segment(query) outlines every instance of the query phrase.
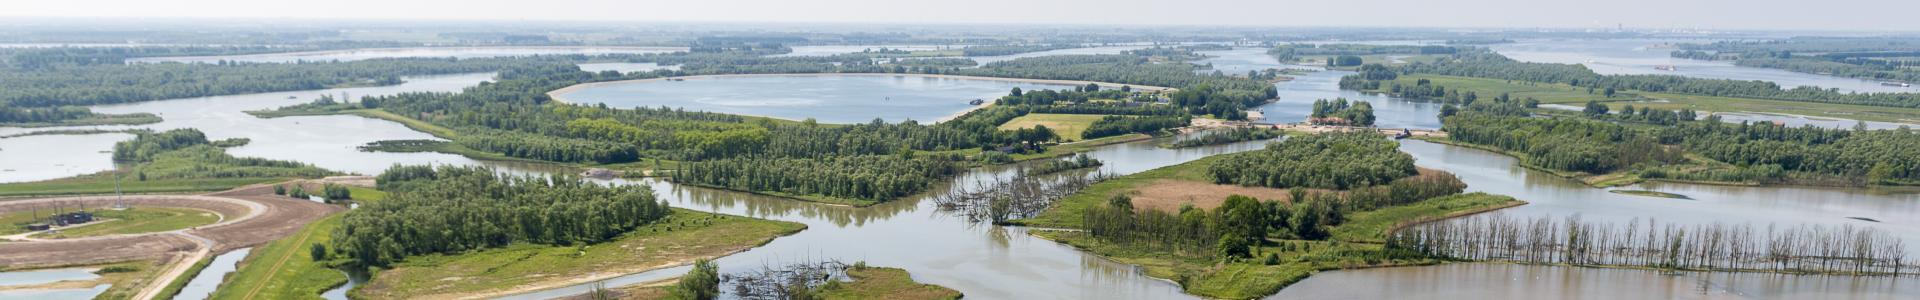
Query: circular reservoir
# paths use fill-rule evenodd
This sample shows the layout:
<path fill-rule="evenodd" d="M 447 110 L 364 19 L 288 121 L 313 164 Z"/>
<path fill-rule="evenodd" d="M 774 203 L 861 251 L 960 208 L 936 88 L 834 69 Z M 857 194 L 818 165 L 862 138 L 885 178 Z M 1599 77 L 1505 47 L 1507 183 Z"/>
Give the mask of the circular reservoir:
<path fill-rule="evenodd" d="M 1028 82 L 1011 79 L 976 78 L 922 75 L 863 74 L 803 74 L 797 75 L 701 76 L 602 83 L 566 89 L 553 93 L 562 101 L 585 104 L 604 104 L 614 107 L 673 107 L 688 110 L 771 117 L 792 120 L 812 118 L 824 123 L 865 123 L 877 118 L 890 122 L 913 120 L 924 122 L 939 121 L 973 107 L 969 102 L 976 99 L 991 101 L 1009 93 L 1015 86 L 1024 90 L 1047 89 L 1069 89 L 1071 85 Z"/>

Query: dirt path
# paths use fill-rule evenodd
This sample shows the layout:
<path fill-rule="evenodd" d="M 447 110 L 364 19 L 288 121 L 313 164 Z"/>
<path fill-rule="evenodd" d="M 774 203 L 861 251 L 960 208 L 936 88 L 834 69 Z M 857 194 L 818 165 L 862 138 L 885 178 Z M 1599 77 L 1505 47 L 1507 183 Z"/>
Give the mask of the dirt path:
<path fill-rule="evenodd" d="M 162 273 L 151 283 L 142 288 L 132 299 L 137 300 L 147 300 L 154 299 L 176 280 L 191 280 L 180 278 L 197 263 L 207 258 L 214 246 L 214 241 L 182 232 L 175 231 L 170 233 L 191 240 L 198 245 L 196 250 L 177 260 L 168 267 L 167 271 Z"/>
<path fill-rule="evenodd" d="M 153 283 L 143 288 L 136 299 L 149 299 L 193 265 L 209 255 L 262 244 L 294 234 L 307 224 L 345 209 L 339 206 L 273 195 L 273 184 L 259 184 L 203 195 L 163 195 L 68 197 L 0 201 L 0 213 L 34 210 L 49 211 L 55 207 L 76 208 L 82 205 L 91 208 L 107 207 L 116 204 L 188 208 L 210 211 L 220 214 L 221 220 L 214 224 L 174 231 L 75 238 L 67 239 L 0 243 L 0 266 L 15 268 L 107 263 L 167 257 L 171 255 L 181 256 Z M 358 181 L 344 177 L 341 182 Z M 300 183 L 319 185 L 317 181 Z"/>

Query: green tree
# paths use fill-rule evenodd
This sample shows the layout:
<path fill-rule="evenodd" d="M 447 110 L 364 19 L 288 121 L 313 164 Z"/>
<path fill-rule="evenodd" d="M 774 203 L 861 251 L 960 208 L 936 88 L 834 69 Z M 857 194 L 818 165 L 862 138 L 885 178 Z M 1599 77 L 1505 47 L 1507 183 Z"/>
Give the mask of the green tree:
<path fill-rule="evenodd" d="M 716 264 L 706 259 L 701 259 L 696 261 L 691 270 L 681 278 L 673 294 L 675 299 L 698 300 L 709 300 L 718 298 L 720 280 Z"/>

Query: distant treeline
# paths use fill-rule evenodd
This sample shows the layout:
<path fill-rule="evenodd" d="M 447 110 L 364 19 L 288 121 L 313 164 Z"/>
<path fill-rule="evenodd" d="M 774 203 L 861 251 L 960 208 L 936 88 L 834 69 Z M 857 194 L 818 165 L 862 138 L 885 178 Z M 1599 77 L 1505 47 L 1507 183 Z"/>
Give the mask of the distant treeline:
<path fill-rule="evenodd" d="M 1519 62 L 1498 54 L 1479 50 L 1454 55 L 1447 59 L 1386 67 L 1393 72 L 1403 74 L 1425 74 L 1500 79 L 1515 81 L 1560 84 L 1607 90 L 1626 90 L 1794 101 L 1898 107 L 1920 107 L 1920 94 L 1908 93 L 1851 93 L 1812 87 L 1797 87 L 1787 90 L 1772 82 L 1696 78 L 1673 75 L 1599 75 L 1581 65 Z M 1365 81 L 1376 81 L 1384 79 L 1368 78 L 1362 73 L 1343 78 L 1343 87 L 1369 86 Z M 1379 84 L 1372 84 L 1371 88 L 1378 88 Z"/>

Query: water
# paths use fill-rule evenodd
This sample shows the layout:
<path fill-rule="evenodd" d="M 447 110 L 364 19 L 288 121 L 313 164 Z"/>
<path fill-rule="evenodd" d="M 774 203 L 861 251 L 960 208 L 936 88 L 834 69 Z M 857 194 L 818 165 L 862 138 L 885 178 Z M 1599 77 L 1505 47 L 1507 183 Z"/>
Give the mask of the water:
<path fill-rule="evenodd" d="M 100 284 L 91 288 L 83 289 L 62 289 L 40 290 L 16 290 L 0 291 L 0 299 L 91 299 L 108 290 L 112 286 L 109 284 Z"/>
<path fill-rule="evenodd" d="M 826 123 L 863 123 L 879 118 L 892 122 L 907 120 L 936 121 L 973 106 L 967 102 L 975 99 L 992 100 L 1006 94 L 1013 88 L 1027 90 L 1072 88 L 1066 85 L 1023 83 L 1008 81 L 948 78 L 910 75 L 771 75 L 761 76 L 698 77 L 677 81 L 652 80 L 610 84 L 582 89 L 559 95 L 572 103 L 602 103 L 615 107 L 677 107 L 692 110 L 763 116 L 795 120 L 813 118 Z"/>
<path fill-rule="evenodd" d="M 1021 58 L 1063 55 L 1118 54 L 1124 51 L 1150 48 L 1154 46 L 1150 45 L 1119 45 L 1117 46 L 1103 46 L 1063 49 L 996 56 L 978 56 L 968 57 L 983 65 L 994 62 L 1013 60 Z"/>
<path fill-rule="evenodd" d="M 132 138 L 131 134 L 96 134 L 94 135 L 42 135 L 0 139 L 0 183 L 34 181 L 60 178 L 83 174 L 89 174 L 113 169 L 112 156 L 110 152 L 114 143 L 118 141 Z"/>
<path fill-rule="evenodd" d="M 365 274 L 357 274 L 350 272 L 346 272 L 342 271 L 342 273 L 347 275 L 349 280 L 346 284 L 324 292 L 320 295 L 323 299 L 332 300 L 349 300 L 347 293 L 355 287 L 365 283 L 368 279 Z"/>
<path fill-rule="evenodd" d="M 128 63 L 160 63 L 167 62 L 190 63 L 217 63 L 221 61 L 265 63 L 289 63 L 303 61 L 350 61 L 381 58 L 434 58 L 443 57 L 464 58 L 578 54 L 585 55 L 662 53 L 686 51 L 685 47 L 635 47 L 613 46 L 506 46 L 504 47 L 435 47 L 377 48 L 276 53 L 236 55 L 201 56 L 148 57 L 128 59 Z"/>
<path fill-rule="evenodd" d="M 748 272 L 766 266 L 830 258 L 849 262 L 864 261 L 871 265 L 899 267 L 912 271 L 915 280 L 957 289 L 972 297 L 987 299 L 1154 299 L 1191 298 L 1170 283 L 1139 274 L 1132 266 L 1115 263 L 1068 247 L 1026 235 L 1024 228 L 966 224 L 964 218 L 941 212 L 925 197 L 912 197 L 867 208 L 849 208 L 705 189 L 675 187 L 666 183 L 644 180 L 677 207 L 808 224 L 809 229 L 757 248 L 717 260 L 722 272 Z M 1173 150 L 1156 147 L 1152 141 L 1109 146 L 1087 153 L 1108 163 L 1099 172 L 1128 174 L 1218 154 L 1259 149 L 1265 142 L 1245 142 L 1220 146 Z M 606 281 L 607 286 L 641 283 L 680 276 L 687 271 L 686 266 L 618 277 Z M 981 168 L 953 180 L 965 184 L 1012 176 L 1018 171 L 1011 166 Z M 580 285 L 515 296 L 507 299 L 541 299 L 587 292 L 591 285 Z M 947 186 L 937 187 L 932 193 L 945 193 Z"/>
<path fill-rule="evenodd" d="M 1582 64 L 1600 74 L 1669 74 L 1703 78 L 1772 81 L 1784 87 L 1810 86 L 1856 92 L 1920 92 L 1920 89 L 1883 86 L 1877 81 L 1794 72 L 1786 70 L 1735 66 L 1731 62 L 1696 60 L 1670 57 L 1671 47 L 1655 47 L 1663 44 L 1712 42 L 1703 40 L 1623 39 L 1619 40 L 1533 40 L 1488 46 L 1501 54 L 1520 61 L 1549 63 Z M 1654 66 L 1675 65 L 1676 71 L 1654 70 Z"/>
<path fill-rule="evenodd" d="M 1731 273 L 1696 273 L 1662 274 L 1658 271 L 1522 265 L 1489 263 L 1464 263 L 1422 267 L 1404 267 L 1334 271 L 1317 274 L 1267 299 L 1670 299 L 1909 299 L 1920 294 L 1920 282 L 1907 278 Z"/>
<path fill-rule="evenodd" d="M 869 50 L 878 50 L 882 48 L 911 51 L 939 50 L 944 48 L 957 49 L 965 46 L 920 45 L 812 45 L 810 46 L 794 46 L 790 47 L 792 51 L 786 54 L 770 55 L 774 57 L 824 56 L 851 53 L 857 53 Z"/>
<path fill-rule="evenodd" d="M 1714 113 L 1713 115 L 1721 117 L 1723 121 L 1735 123 L 1744 122 L 1778 122 L 1791 127 L 1799 127 L 1809 125 L 1826 128 L 1855 128 L 1861 121 L 1849 119 L 1818 117 L 1801 115 L 1751 112 L 1734 112 L 1732 113 Z M 1912 124 L 1870 121 L 1866 121 L 1867 128 L 1875 130 L 1896 129 L 1903 126 L 1910 127 L 1917 126 Z"/>
<path fill-rule="evenodd" d="M 925 197 L 913 197 L 866 208 L 839 207 L 737 193 L 676 186 L 664 182 L 613 180 L 613 184 L 648 184 L 676 207 L 804 223 L 810 229 L 719 260 L 723 272 L 745 272 L 769 265 L 829 259 L 906 268 L 920 281 L 947 286 L 984 299 L 1027 298 L 1165 299 L 1190 298 L 1171 283 L 1139 274 L 1134 268 L 1024 234 L 1024 229 L 969 224 L 961 217 L 937 211 Z M 1733 187 L 1648 183 L 1633 188 L 1689 195 L 1693 201 L 1620 195 L 1515 166 L 1515 159 L 1489 152 L 1408 140 L 1402 148 L 1419 159 L 1419 165 L 1454 172 L 1470 184 L 1469 190 L 1511 195 L 1534 203 L 1500 212 L 1517 216 L 1563 216 L 1578 214 L 1590 220 L 1620 221 L 1653 217 L 1663 222 L 1852 225 L 1882 229 L 1910 243 L 1920 241 L 1919 196 L 1869 190 L 1790 187 Z M 230 151 L 237 155 L 301 161 L 336 170 L 373 174 L 395 163 L 420 164 L 491 165 L 516 173 L 569 172 L 536 165 L 480 162 L 453 155 L 428 153 L 361 153 L 352 148 L 373 140 L 431 138 L 391 122 L 344 116 L 257 119 L 239 112 L 310 101 L 317 94 L 369 95 L 407 91 L 454 91 L 487 79 L 486 74 L 410 78 L 400 86 L 182 99 L 95 108 L 110 113 L 155 112 L 169 121 L 139 127 L 202 129 L 212 138 L 250 137 L 254 143 Z M 1373 102 L 1383 127 L 1437 128 L 1437 106 L 1339 91 L 1335 83 L 1342 72 L 1320 72 L 1279 84 L 1283 100 L 1260 108 L 1274 121 L 1297 122 L 1313 99 L 1343 97 Z M 1101 171 L 1126 174 L 1216 154 L 1259 149 L 1263 141 L 1179 150 L 1159 149 L 1149 141 L 1100 147 L 1090 154 L 1109 163 Z M 1409 286 L 1429 282 L 1445 288 L 1453 275 L 1403 280 L 1377 272 L 1328 272 L 1283 291 L 1283 295 L 1344 288 L 1354 293 L 1390 292 L 1336 285 L 1345 282 L 1389 282 Z M 790 85 L 835 89 L 858 94 L 870 91 L 842 85 L 862 85 L 818 77 L 786 78 Z M 686 268 L 672 268 L 609 279 L 609 287 L 682 275 Z M 1792 286 L 1878 285 L 1878 278 L 1832 277 L 1815 282 L 1791 281 Z M 1013 174 L 1013 166 L 981 168 L 954 181 L 964 183 Z M 1607 280 L 1628 293 L 1661 275 L 1627 275 Z M 864 106 L 836 110 L 860 123 L 888 109 Z M 1767 288 L 1766 281 L 1740 280 L 1717 285 L 1736 292 Z M 1555 289 L 1521 289 L 1506 297 L 1557 298 Z M 1505 285 L 1530 286 L 1554 284 L 1561 277 L 1515 278 Z M 516 297 L 536 298 L 585 292 L 587 284 Z M 965 107 L 914 108 L 925 115 L 944 116 Z M 99 155 L 99 149 L 75 149 L 47 155 Z M 927 79 L 893 79 L 882 75 L 879 86 L 893 86 L 892 79 L 924 84 Z M 824 99 L 861 98 L 872 94 L 849 96 L 822 93 Z M 1845 218 L 1854 216 L 1878 219 L 1878 224 Z M 1470 293 L 1477 288 L 1468 287 L 1444 292 Z M 1422 268 L 1454 268 L 1457 264 Z M 0 151 L 15 151 L 0 143 Z M 124 140 L 124 135 L 101 140 Z"/>
<path fill-rule="evenodd" d="M 0 272 L 0 286 L 10 286 L 33 285 L 73 280 L 91 280 L 101 277 L 93 273 L 99 269 L 91 268 L 63 268 L 61 269 L 51 269 L 4 272 Z"/>
<path fill-rule="evenodd" d="M 232 155 L 297 161 L 314 164 L 332 170 L 352 173 L 375 174 L 396 163 L 427 164 L 473 164 L 472 160 L 457 155 L 433 153 L 371 153 L 358 151 L 356 147 L 372 141 L 404 139 L 436 139 L 430 135 L 410 130 L 398 123 L 354 116 L 308 116 L 261 119 L 243 113 L 249 110 L 262 110 L 309 102 L 321 95 L 339 95 L 343 92 L 352 97 L 388 95 L 404 92 L 453 92 L 489 79 L 492 74 L 466 74 L 460 75 L 410 77 L 401 85 L 190 98 L 92 107 L 95 112 L 115 114 L 136 113 L 153 113 L 164 119 L 160 123 L 129 126 L 91 126 L 43 128 L 33 130 L 149 128 L 158 131 L 181 128 L 194 128 L 205 132 L 209 139 L 248 138 L 252 141 L 244 146 L 227 149 Z M 0 166 L 16 169 L 12 172 L 0 172 L 0 183 L 51 179 L 111 170 L 110 153 L 114 142 L 132 138 L 126 134 L 91 134 L 87 135 L 50 135 L 0 139 Z M 62 164 L 54 167 L 38 167 L 49 164 Z M 17 151 L 27 155 L 12 155 Z"/>
<path fill-rule="evenodd" d="M 1196 72 L 1209 73 L 1217 71 L 1230 75 L 1238 74 L 1243 75 L 1251 71 L 1260 71 L 1268 69 L 1286 69 L 1290 68 L 1318 70 L 1320 68 L 1307 68 L 1300 66 L 1282 64 L 1265 52 L 1270 48 L 1254 47 L 1237 47 L 1231 50 L 1209 51 L 1197 51 L 1197 53 L 1213 56 L 1193 63 L 1199 65 L 1212 65 L 1212 70 L 1200 70 Z"/>
<path fill-rule="evenodd" d="M 641 72 L 650 72 L 656 70 L 678 70 L 679 66 L 675 65 L 665 66 L 661 66 L 656 63 L 585 63 L 577 65 L 581 70 L 591 72 L 614 71 L 622 73 Z"/>
<path fill-rule="evenodd" d="M 251 248 L 243 248 L 218 255 L 208 266 L 190 280 L 173 299 L 182 300 L 199 300 L 206 299 L 212 295 L 217 287 L 223 282 L 227 274 L 234 272 L 238 268 L 238 263 L 250 253 Z"/>

